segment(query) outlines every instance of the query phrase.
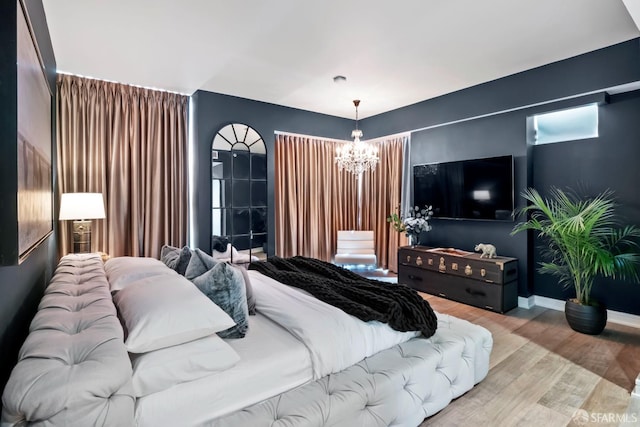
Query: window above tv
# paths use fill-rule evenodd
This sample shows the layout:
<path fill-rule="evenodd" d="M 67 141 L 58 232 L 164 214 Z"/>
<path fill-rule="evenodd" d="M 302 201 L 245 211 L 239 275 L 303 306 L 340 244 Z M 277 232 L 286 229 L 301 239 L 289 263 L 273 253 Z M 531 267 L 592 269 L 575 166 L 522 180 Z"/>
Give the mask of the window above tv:
<path fill-rule="evenodd" d="M 532 124 L 534 132 L 533 144 L 537 145 L 594 138 L 598 137 L 598 107 L 597 103 L 592 103 L 587 105 L 555 111 L 534 115 Z"/>

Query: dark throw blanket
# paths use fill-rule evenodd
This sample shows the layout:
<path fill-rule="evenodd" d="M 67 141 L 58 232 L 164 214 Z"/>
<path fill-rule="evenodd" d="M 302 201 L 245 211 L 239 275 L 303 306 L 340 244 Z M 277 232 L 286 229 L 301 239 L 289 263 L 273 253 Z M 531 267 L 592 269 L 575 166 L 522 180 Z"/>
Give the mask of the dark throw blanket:
<path fill-rule="evenodd" d="M 430 337 L 435 333 L 437 326 L 437 318 L 429 304 L 412 289 L 402 284 L 385 283 L 365 278 L 345 269 L 326 262 L 311 258 L 298 256 L 291 258 L 270 257 L 267 261 L 251 263 L 249 267 L 284 284 L 300 288 L 308 292 L 318 299 L 330 304 L 364 321 L 375 320 L 389 324 L 396 331 L 420 331 L 424 337 Z"/>

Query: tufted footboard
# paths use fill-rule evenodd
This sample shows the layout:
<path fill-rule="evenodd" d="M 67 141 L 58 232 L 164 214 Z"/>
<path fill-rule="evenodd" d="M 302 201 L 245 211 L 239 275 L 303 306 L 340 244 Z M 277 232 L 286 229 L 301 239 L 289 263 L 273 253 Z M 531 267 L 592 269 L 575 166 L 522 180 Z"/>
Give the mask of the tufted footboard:
<path fill-rule="evenodd" d="M 430 339 L 414 339 L 372 356 L 338 373 L 333 374 L 212 422 L 212 427 L 270 427 L 274 425 L 299 426 L 373 427 L 394 426 L 414 427 L 449 404 L 451 400 L 465 393 L 487 375 L 492 344 L 492 336 L 486 329 L 457 318 L 439 314 L 438 332 Z"/>
<path fill-rule="evenodd" d="M 134 400 L 131 383 L 131 364 L 124 345 L 122 328 L 118 320 L 101 259 L 97 254 L 85 255 L 68 255 L 61 260 L 40 304 L 37 313 L 30 326 L 30 332 L 19 353 L 19 361 L 13 370 L 3 394 L 2 426 L 32 425 L 61 426 L 133 426 Z"/>

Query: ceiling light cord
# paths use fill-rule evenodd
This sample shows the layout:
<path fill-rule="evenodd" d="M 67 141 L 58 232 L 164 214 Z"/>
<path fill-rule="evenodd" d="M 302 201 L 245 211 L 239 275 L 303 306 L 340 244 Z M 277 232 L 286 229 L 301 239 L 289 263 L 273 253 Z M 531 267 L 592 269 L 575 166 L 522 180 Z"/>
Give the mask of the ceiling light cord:
<path fill-rule="evenodd" d="M 357 132 L 358 129 L 358 107 L 360 103 L 360 100 L 353 100 L 353 103 L 355 107 L 356 111 L 355 122 L 355 126 Z"/>

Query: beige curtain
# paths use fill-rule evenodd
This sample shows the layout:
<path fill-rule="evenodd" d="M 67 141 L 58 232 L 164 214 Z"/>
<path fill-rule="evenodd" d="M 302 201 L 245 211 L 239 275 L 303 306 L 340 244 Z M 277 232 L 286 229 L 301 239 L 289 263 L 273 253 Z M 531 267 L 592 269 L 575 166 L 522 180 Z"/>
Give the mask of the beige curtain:
<path fill-rule="evenodd" d="M 144 256 L 159 257 L 160 248 L 164 243 L 179 246 L 186 244 L 187 236 L 187 113 L 188 97 L 176 94 L 68 75 L 59 75 L 57 83 L 57 144 L 59 193 L 74 192 L 101 192 L 105 201 L 106 219 L 93 221 L 92 250 L 105 252 L 112 256 Z M 71 221 L 60 221 L 59 247 L 61 255 L 71 252 Z"/>
<path fill-rule="evenodd" d="M 300 255 L 331 261 L 335 253 L 337 235 L 337 231 L 343 229 L 355 229 L 357 224 L 357 184 L 354 176 L 346 172 L 339 172 L 334 160 L 337 142 L 301 136 L 285 135 L 277 135 L 275 147 L 275 204 L 276 232 L 276 254 L 285 257 Z"/>
<path fill-rule="evenodd" d="M 362 221 L 361 229 L 374 230 L 378 266 L 397 272 L 397 255 L 399 247 L 407 244 L 406 237 L 393 229 L 386 219 L 391 213 L 398 210 L 401 202 L 403 159 L 403 147 L 404 137 L 398 137 L 378 142 L 380 161 L 375 170 L 363 173 L 361 213 Z"/>

